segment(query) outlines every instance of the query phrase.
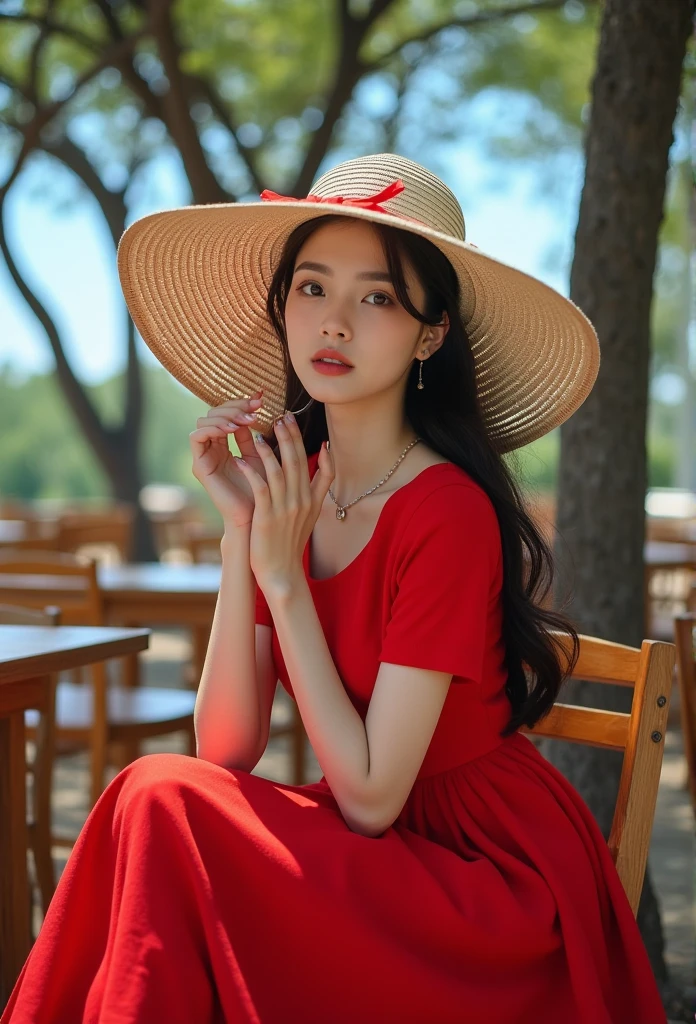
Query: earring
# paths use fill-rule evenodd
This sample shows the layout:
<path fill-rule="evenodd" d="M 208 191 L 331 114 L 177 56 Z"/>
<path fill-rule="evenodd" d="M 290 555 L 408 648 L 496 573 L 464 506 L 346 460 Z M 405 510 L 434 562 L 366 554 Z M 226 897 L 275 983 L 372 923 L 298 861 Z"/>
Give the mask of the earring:
<path fill-rule="evenodd" d="M 422 372 L 423 362 L 424 361 L 420 360 L 419 372 L 419 376 L 417 385 L 417 389 L 421 390 L 425 388 L 422 379 Z"/>

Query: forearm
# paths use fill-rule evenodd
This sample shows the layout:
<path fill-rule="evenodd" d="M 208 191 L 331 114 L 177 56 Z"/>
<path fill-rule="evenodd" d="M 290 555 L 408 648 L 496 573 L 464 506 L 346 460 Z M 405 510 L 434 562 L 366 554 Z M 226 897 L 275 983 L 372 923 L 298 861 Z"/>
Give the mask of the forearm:
<path fill-rule="evenodd" d="M 353 705 L 344 687 L 331 656 L 306 579 L 303 575 L 281 592 L 265 592 L 288 674 L 307 734 L 318 762 L 349 826 L 355 831 L 367 832 L 369 817 L 369 748 L 365 724 Z"/>
<path fill-rule="evenodd" d="M 194 715 L 198 757 L 227 767 L 252 768 L 256 762 L 261 735 L 260 706 L 256 673 L 255 636 L 255 580 L 249 564 L 249 530 L 236 528 L 226 533 L 221 543 L 222 563 L 221 582 L 204 665 L 197 694 Z"/>

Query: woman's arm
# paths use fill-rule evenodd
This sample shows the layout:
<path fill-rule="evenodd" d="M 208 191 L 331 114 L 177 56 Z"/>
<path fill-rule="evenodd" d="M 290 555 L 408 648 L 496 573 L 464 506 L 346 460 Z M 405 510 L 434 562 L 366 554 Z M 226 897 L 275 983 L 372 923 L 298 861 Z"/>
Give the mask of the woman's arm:
<path fill-rule="evenodd" d="M 392 824 L 402 809 L 418 773 L 440 715 L 453 674 L 386 663 L 381 663 L 365 722 L 354 708 L 339 676 L 329 650 L 307 581 L 303 574 L 281 592 L 265 592 L 293 690 L 310 743 L 349 828 L 366 836 L 378 836 Z"/>
<path fill-rule="evenodd" d="M 226 532 L 221 543 L 222 574 L 208 648 L 195 704 L 194 717 L 198 757 L 226 767 L 251 771 L 258 761 L 268 736 L 272 703 L 277 681 L 270 651 L 270 626 L 255 626 L 255 580 L 249 564 L 249 527 Z"/>

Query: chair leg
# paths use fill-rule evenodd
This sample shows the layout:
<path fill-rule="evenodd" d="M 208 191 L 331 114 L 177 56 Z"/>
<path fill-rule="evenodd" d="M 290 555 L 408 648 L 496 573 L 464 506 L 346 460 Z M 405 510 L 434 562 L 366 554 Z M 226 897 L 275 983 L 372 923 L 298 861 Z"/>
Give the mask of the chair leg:
<path fill-rule="evenodd" d="M 292 785 L 303 785 L 305 781 L 305 747 L 306 735 L 304 727 L 298 707 L 295 701 L 292 701 L 292 713 L 294 718 L 293 727 L 291 735 L 293 778 Z"/>
<path fill-rule="evenodd" d="M 107 733 L 108 729 L 107 714 L 107 705 L 108 683 L 105 664 L 101 663 L 92 666 L 93 717 L 89 740 L 90 762 L 90 797 L 89 810 L 93 808 L 104 788 L 105 771 L 107 763 Z"/>
<path fill-rule="evenodd" d="M 138 740 L 127 739 L 112 743 L 110 746 L 109 755 L 110 762 L 119 772 L 134 761 L 140 757 L 140 744 Z"/>
<path fill-rule="evenodd" d="M 196 738 L 193 720 L 192 718 L 191 721 L 185 732 L 186 736 L 186 754 L 193 757 L 197 757 Z"/>
<path fill-rule="evenodd" d="M 56 678 L 52 676 L 48 684 L 49 692 L 47 708 L 42 711 L 36 735 L 33 774 L 32 822 L 28 832 L 29 844 L 33 853 L 37 883 L 41 896 L 42 909 L 45 914 L 55 891 L 55 878 L 51 846 L 51 803 L 53 768 L 55 752 L 55 702 Z"/>
<path fill-rule="evenodd" d="M 52 839 L 50 832 L 42 828 L 40 832 L 35 821 L 29 825 L 28 830 L 29 845 L 33 855 L 36 881 L 40 896 L 42 913 L 44 917 L 55 891 L 55 875 L 51 849 Z M 30 897 L 30 902 L 33 906 L 33 901 Z"/>

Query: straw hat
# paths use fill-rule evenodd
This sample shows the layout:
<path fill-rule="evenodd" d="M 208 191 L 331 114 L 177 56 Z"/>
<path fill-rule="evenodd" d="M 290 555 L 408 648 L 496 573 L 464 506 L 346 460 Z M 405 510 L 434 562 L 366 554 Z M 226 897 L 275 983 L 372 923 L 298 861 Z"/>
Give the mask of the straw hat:
<path fill-rule="evenodd" d="M 118 268 L 125 299 L 137 329 L 156 357 L 172 375 L 211 407 L 264 389 L 264 405 L 257 419 L 266 426 L 284 412 L 285 378 L 281 348 L 264 311 L 267 291 L 287 237 L 301 222 L 330 213 L 389 225 L 417 233 L 433 242 L 453 264 L 461 286 L 461 310 L 475 359 L 478 392 L 487 429 L 499 451 L 505 452 L 531 442 L 566 420 L 580 406 L 592 388 L 599 368 L 599 347 L 593 326 L 574 304 L 543 283 L 487 255 L 465 240 L 464 216 L 455 195 L 436 175 L 417 163 L 395 154 L 378 154 L 345 161 L 320 177 L 304 200 L 263 192 L 261 202 L 192 206 L 147 215 L 127 228 L 118 247 Z"/>

